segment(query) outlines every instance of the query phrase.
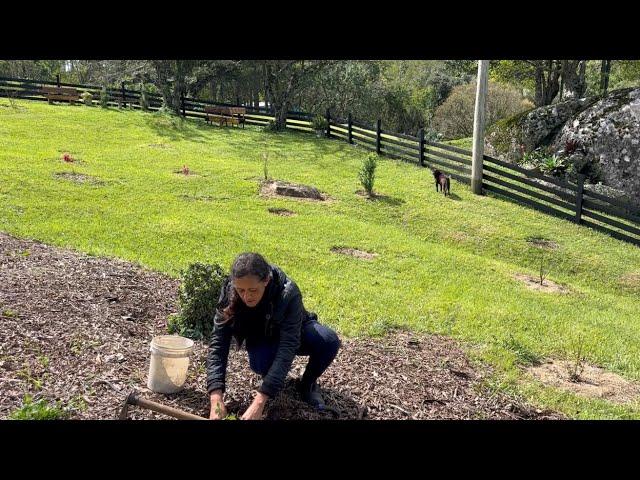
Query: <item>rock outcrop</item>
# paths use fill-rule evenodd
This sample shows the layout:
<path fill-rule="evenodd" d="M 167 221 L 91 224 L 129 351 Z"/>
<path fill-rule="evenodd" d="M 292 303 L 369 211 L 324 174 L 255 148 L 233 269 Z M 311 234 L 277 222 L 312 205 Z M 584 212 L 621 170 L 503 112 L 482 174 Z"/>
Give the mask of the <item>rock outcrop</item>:
<path fill-rule="evenodd" d="M 640 207 L 640 88 L 615 90 L 600 98 L 570 100 L 524 112 L 511 118 L 497 122 L 488 129 L 485 144 L 486 154 L 512 162 L 522 159 L 524 151 L 529 152 L 539 148 L 547 151 L 549 155 L 564 151 L 568 144 L 573 144 L 575 150 L 565 155 L 571 167 L 569 180 L 577 172 L 587 174 L 590 184 L 586 188 L 596 189 L 601 187 L 607 190 L 600 192 L 610 196 L 614 196 Z"/>

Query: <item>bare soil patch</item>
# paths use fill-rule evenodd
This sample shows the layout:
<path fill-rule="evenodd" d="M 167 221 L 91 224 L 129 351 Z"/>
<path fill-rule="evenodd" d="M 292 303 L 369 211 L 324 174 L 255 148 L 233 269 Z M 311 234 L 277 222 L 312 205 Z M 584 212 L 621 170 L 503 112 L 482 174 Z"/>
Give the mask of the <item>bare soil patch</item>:
<path fill-rule="evenodd" d="M 174 395 L 155 394 L 146 389 L 149 360 L 149 346 L 152 336 L 166 333 L 166 317 L 175 310 L 179 281 L 117 259 L 98 258 L 0 233 L 0 360 L 0 418 L 5 418 L 20 405 L 25 392 L 46 400 L 87 405 L 72 410 L 71 419 L 115 419 L 123 402 L 130 390 L 137 389 L 143 397 L 208 417 L 205 363 L 207 344 L 196 341 L 185 389 Z M 454 341 L 445 337 L 414 334 L 402 331 L 393 331 L 383 338 L 343 338 L 343 345 L 335 361 L 319 381 L 327 403 L 341 419 L 473 419 L 563 418 L 552 412 L 543 412 L 512 398 L 486 391 L 481 382 L 490 372 L 487 367 L 472 364 Z M 229 357 L 226 399 L 230 413 L 243 413 L 260 381 L 258 376 L 250 372 L 246 352 L 233 346 Z M 284 391 L 267 404 L 266 419 L 333 419 L 334 413 L 312 411 L 300 400 L 289 380 Z M 130 419 L 167 418 L 138 407 L 130 407 Z M 296 357 L 290 378 L 299 376 L 306 365 L 307 357 Z"/>
<path fill-rule="evenodd" d="M 268 208 L 268 211 L 273 214 L 280 216 L 294 216 L 297 214 L 296 213 L 290 210 L 283 208 Z"/>
<path fill-rule="evenodd" d="M 528 372 L 543 383 L 587 397 L 603 399 L 616 403 L 627 403 L 638 399 L 640 395 L 640 384 L 623 378 L 619 375 L 596 366 L 585 364 L 578 382 L 571 381 L 570 374 L 573 362 L 565 360 L 551 360 L 542 364 L 527 368 Z"/>
<path fill-rule="evenodd" d="M 96 177 L 90 175 L 77 173 L 73 172 L 59 172 L 54 174 L 56 178 L 71 181 L 78 184 L 103 185 L 105 182 Z"/>
<path fill-rule="evenodd" d="M 640 272 L 631 272 L 633 273 L 628 273 L 620 277 L 619 283 L 622 287 L 633 290 L 640 290 Z"/>
<path fill-rule="evenodd" d="M 348 247 L 343 247 L 335 246 L 331 248 L 332 252 L 351 256 L 362 259 L 371 260 L 379 255 L 378 254 L 364 251 Z"/>
<path fill-rule="evenodd" d="M 291 183 L 278 180 L 262 181 L 260 185 L 260 195 L 267 197 L 282 197 L 313 201 L 325 201 L 329 199 L 329 197 L 321 192 L 316 188 L 311 186 Z"/>
<path fill-rule="evenodd" d="M 571 291 L 566 287 L 545 278 L 542 285 L 541 285 L 539 276 L 538 278 L 533 276 L 525 274 L 515 274 L 514 278 L 522 282 L 530 289 L 538 291 L 554 293 L 560 293 L 565 294 Z"/>
<path fill-rule="evenodd" d="M 533 246 L 544 249 L 555 250 L 559 248 L 559 245 L 555 242 L 551 240 L 540 237 L 530 237 L 525 240 Z"/>

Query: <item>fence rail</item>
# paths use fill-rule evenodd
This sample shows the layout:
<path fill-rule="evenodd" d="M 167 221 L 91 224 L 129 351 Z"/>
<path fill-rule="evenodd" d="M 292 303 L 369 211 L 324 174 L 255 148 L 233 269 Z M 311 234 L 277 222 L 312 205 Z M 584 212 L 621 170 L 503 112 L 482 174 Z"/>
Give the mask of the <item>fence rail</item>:
<path fill-rule="evenodd" d="M 615 238 L 640 245 L 640 209 L 629 203 L 584 188 L 584 176 L 579 176 L 577 184 L 559 179 L 484 155 L 483 160 L 483 190 L 509 200 L 608 234 Z M 350 117 L 343 119 L 332 117 L 326 111 L 327 127 L 324 133 L 325 137 L 339 139 L 392 158 L 429 168 L 443 170 L 454 179 L 465 184 L 471 184 L 472 152 L 462 148 L 426 139 L 421 129 L 416 136 L 383 130 L 380 121 L 368 125 Z M 128 105 L 132 108 L 141 108 L 141 91 L 126 89 L 123 82 L 119 88 L 103 88 L 98 86 L 0 77 L 0 97 L 9 97 L 33 100 L 47 100 L 40 88 L 53 85 L 76 88 L 93 94 L 93 103 L 99 103 L 102 92 L 106 91 L 108 105 Z M 181 112 L 184 117 L 205 119 L 204 107 L 209 105 L 228 106 L 242 106 L 246 108 L 245 123 L 262 126 L 274 120 L 274 113 L 266 108 L 181 97 Z M 286 127 L 297 131 L 313 132 L 311 114 L 292 110 L 288 115 Z M 146 92 L 148 108 L 154 112 L 162 106 L 162 95 Z"/>

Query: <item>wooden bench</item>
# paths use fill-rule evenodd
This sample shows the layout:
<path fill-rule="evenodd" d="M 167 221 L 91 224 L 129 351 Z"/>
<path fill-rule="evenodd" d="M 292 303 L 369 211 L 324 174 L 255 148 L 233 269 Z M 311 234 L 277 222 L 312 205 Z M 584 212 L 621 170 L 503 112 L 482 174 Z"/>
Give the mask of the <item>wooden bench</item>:
<path fill-rule="evenodd" d="M 81 98 L 76 88 L 64 87 L 46 86 L 41 88 L 41 92 L 47 97 L 47 100 L 50 104 L 54 101 L 67 101 L 73 104 Z"/>
<path fill-rule="evenodd" d="M 212 122 L 214 120 L 218 121 L 220 126 L 232 124 L 239 125 L 241 124 L 244 129 L 246 109 L 247 108 L 243 107 L 215 106 L 205 106 L 205 119 L 207 123 Z"/>

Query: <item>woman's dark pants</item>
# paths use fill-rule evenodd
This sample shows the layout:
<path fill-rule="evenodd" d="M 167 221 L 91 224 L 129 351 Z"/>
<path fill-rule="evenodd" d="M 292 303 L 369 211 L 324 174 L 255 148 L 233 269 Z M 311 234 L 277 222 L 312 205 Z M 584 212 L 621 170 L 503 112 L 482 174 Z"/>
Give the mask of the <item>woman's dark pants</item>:
<path fill-rule="evenodd" d="M 302 384 L 312 385 L 322 374 L 334 359 L 340 347 L 341 343 L 336 333 L 332 329 L 320 324 L 317 320 L 311 319 L 303 323 L 301 334 L 301 345 L 296 355 L 310 357 L 302 378 Z M 265 341 L 257 342 L 247 341 L 246 347 L 248 352 L 250 367 L 253 371 L 263 376 L 267 375 L 277 353 L 278 343 Z"/>

